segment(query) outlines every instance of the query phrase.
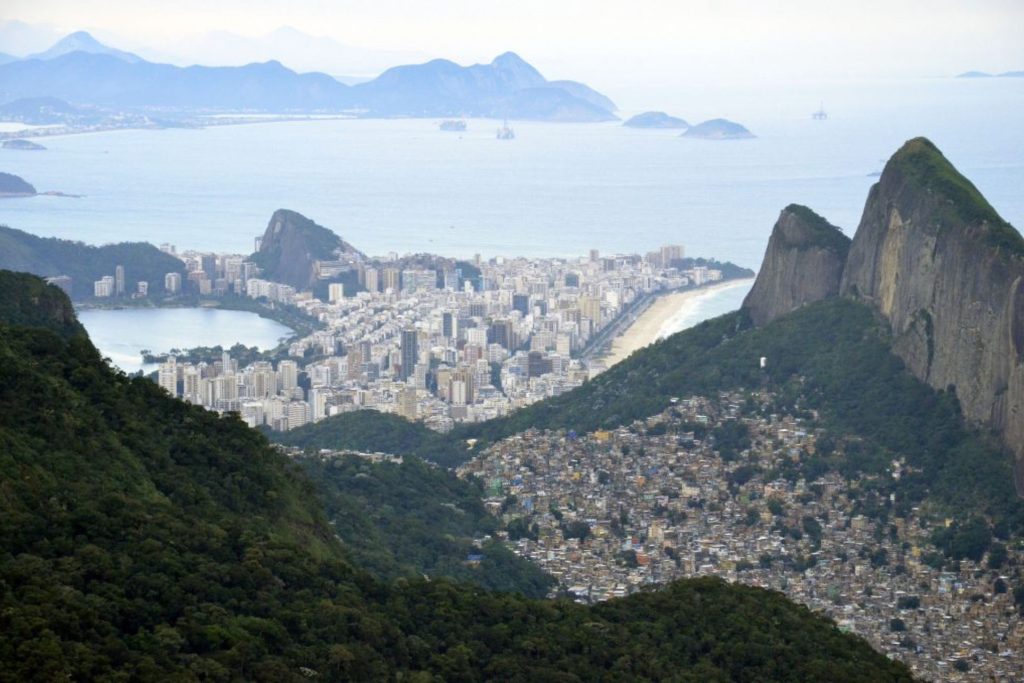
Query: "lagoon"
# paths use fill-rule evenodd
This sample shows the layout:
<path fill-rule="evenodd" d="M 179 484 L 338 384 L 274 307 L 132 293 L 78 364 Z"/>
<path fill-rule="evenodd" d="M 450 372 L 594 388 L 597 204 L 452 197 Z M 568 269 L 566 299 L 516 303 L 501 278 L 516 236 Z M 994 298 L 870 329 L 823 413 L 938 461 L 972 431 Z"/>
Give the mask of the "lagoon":
<path fill-rule="evenodd" d="M 142 364 L 141 351 L 165 352 L 175 348 L 183 349 L 196 347 L 221 345 L 226 348 L 238 343 L 266 350 L 274 347 L 293 332 L 290 328 L 250 312 L 203 308 L 127 308 L 123 309 L 88 309 L 78 311 L 79 320 L 85 327 L 93 343 L 113 364 L 126 372 L 151 371 L 156 366 Z"/>

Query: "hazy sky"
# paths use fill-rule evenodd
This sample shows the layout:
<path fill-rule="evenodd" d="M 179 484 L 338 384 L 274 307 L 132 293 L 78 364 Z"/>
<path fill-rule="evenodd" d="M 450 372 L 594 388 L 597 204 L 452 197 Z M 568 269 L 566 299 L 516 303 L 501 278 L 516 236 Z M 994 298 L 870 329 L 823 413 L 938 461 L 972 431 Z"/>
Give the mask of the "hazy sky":
<path fill-rule="evenodd" d="M 216 30 L 256 36 L 286 25 L 354 45 L 448 57 L 462 63 L 488 60 L 501 51 L 514 50 L 539 67 L 549 78 L 572 77 L 599 86 L 691 84 L 719 80 L 737 83 L 768 79 L 789 80 L 947 76 L 970 68 L 994 71 L 1024 69 L 1024 0 L 613 0 L 522 0 L 498 2 L 483 0 L 380 0 L 353 2 L 342 0 L 174 0 L 0 0 L 0 20 L 17 20 L 67 31 L 82 28 L 123 38 L 124 46 L 170 46 L 194 34 Z"/>

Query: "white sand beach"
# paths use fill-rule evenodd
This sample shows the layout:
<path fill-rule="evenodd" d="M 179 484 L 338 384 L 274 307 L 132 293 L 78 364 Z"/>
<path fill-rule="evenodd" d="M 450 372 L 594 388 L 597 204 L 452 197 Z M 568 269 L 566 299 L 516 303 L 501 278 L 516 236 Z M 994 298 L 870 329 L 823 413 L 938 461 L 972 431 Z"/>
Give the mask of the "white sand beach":
<path fill-rule="evenodd" d="M 609 368 L 626 358 L 634 352 L 660 339 L 687 328 L 701 321 L 704 317 L 696 318 L 701 302 L 720 296 L 725 292 L 742 289 L 743 294 L 752 286 L 753 278 L 718 283 L 692 290 L 667 293 L 658 297 L 637 319 L 625 332 L 614 339 L 609 353 L 599 359 Z"/>

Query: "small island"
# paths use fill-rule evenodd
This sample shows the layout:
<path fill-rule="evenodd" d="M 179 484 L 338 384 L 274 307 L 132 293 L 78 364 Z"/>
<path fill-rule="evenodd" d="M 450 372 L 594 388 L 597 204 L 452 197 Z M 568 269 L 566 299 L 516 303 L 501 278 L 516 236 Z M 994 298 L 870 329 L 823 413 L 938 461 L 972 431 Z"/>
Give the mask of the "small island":
<path fill-rule="evenodd" d="M 664 112 L 656 111 L 649 111 L 634 116 L 623 123 L 623 126 L 634 128 L 649 129 L 683 129 L 691 127 L 686 121 L 680 118 L 671 116 Z"/>
<path fill-rule="evenodd" d="M 459 120 L 444 120 L 439 125 L 440 131 L 457 132 L 467 131 L 467 125 L 465 121 Z"/>
<path fill-rule="evenodd" d="M 24 139 L 10 139 L 3 142 L 2 147 L 5 149 L 32 151 L 41 151 L 46 150 L 46 147 L 40 144 Z"/>
<path fill-rule="evenodd" d="M 35 196 L 37 192 L 35 187 L 20 177 L 12 174 L 4 173 L 0 172 L 0 197 L 24 197 Z"/>
<path fill-rule="evenodd" d="M 712 119 L 688 128 L 680 137 L 710 140 L 731 140 L 756 138 L 757 137 L 742 125 L 725 119 Z"/>

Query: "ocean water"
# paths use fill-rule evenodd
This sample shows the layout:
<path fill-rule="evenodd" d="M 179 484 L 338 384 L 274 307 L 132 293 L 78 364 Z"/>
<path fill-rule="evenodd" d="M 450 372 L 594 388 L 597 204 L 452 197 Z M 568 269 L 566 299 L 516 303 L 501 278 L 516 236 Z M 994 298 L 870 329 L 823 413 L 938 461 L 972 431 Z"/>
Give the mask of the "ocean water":
<path fill-rule="evenodd" d="M 732 286 L 711 290 L 698 294 L 684 303 L 682 307 L 665 320 L 658 331 L 657 339 L 661 339 L 695 326 L 701 322 L 739 309 L 745 296 L 750 290 L 753 284 L 752 279 L 735 282 Z"/>
<path fill-rule="evenodd" d="M 227 348 L 239 342 L 265 350 L 274 347 L 282 339 L 293 334 L 291 328 L 249 312 L 200 308 L 168 308 L 164 309 L 95 309 L 78 311 L 79 319 L 86 329 L 93 343 L 112 364 L 129 373 L 141 370 L 149 372 L 157 366 L 142 364 L 141 350 L 148 350 L 158 353 L 201 346 L 222 346 Z"/>
<path fill-rule="evenodd" d="M 433 120 L 324 120 L 215 127 L 199 130 L 121 131 L 43 139 L 46 152 L 0 151 L 0 170 L 23 176 L 39 189 L 85 195 L 81 199 L 50 197 L 0 200 L 0 222 L 32 233 L 98 243 L 138 239 L 186 248 L 249 253 L 275 208 L 292 208 L 329 227 L 366 253 L 427 251 L 447 255 L 581 255 L 592 247 L 607 253 L 647 251 L 666 243 L 684 243 L 688 255 L 714 256 L 756 269 L 778 212 L 791 201 L 807 204 L 852 235 L 875 174 L 904 140 L 917 135 L 929 136 L 1012 224 L 1024 224 L 1024 79 L 937 79 L 906 82 L 809 84 L 736 88 L 707 88 L 655 93 L 608 93 L 633 109 L 663 109 L 693 121 L 720 115 L 741 122 L 759 136 L 755 140 L 718 142 L 678 139 L 676 131 L 631 130 L 616 124 L 513 123 L 518 136 L 513 142 L 494 139 L 495 121 L 470 120 L 467 133 L 441 133 Z M 824 123 L 809 119 L 821 102 L 833 117 Z"/>

